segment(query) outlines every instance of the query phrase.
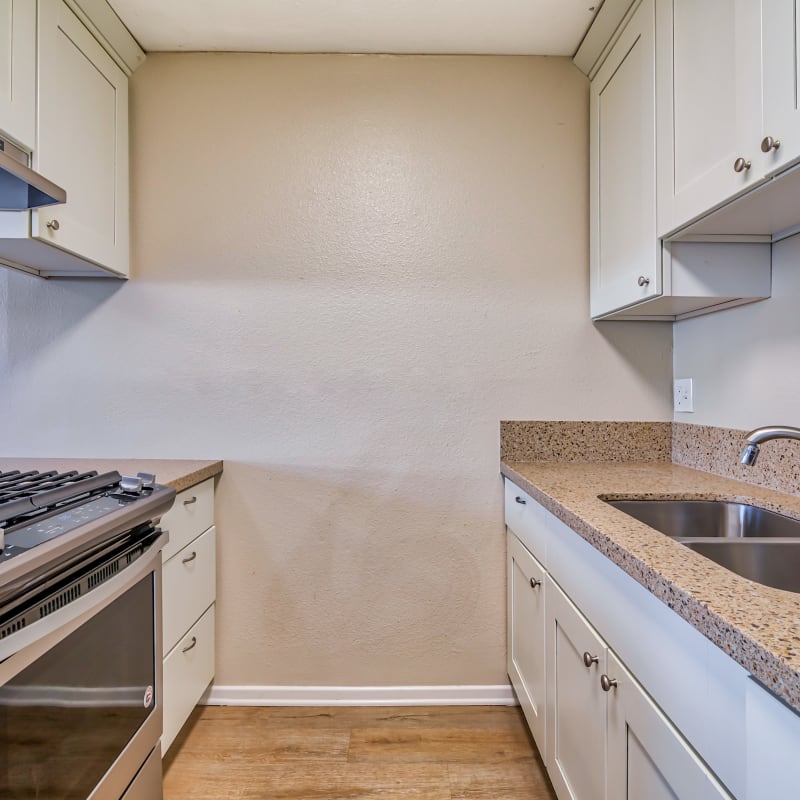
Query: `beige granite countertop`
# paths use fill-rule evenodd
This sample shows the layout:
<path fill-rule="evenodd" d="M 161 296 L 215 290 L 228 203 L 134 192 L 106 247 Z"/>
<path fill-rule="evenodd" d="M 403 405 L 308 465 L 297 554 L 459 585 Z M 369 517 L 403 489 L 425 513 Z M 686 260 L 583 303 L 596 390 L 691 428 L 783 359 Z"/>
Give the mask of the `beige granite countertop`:
<path fill-rule="evenodd" d="M 696 628 L 796 710 L 800 712 L 800 594 L 774 589 L 752 582 L 729 571 L 600 500 L 598 496 L 688 499 L 724 499 L 759 505 L 800 519 L 800 497 L 669 463 L 573 463 L 503 462 L 501 472 Z"/>
<path fill-rule="evenodd" d="M 85 471 L 96 470 L 101 473 L 116 470 L 124 475 L 134 475 L 138 472 L 155 473 L 158 483 L 172 487 L 177 491 L 182 491 L 222 472 L 223 468 L 223 461 L 152 459 L 72 459 L 68 458 L 52 459 L 28 458 L 0 458 L 0 471 L 19 470 L 36 470 L 40 471 L 55 470 L 63 471 L 76 469 Z"/>

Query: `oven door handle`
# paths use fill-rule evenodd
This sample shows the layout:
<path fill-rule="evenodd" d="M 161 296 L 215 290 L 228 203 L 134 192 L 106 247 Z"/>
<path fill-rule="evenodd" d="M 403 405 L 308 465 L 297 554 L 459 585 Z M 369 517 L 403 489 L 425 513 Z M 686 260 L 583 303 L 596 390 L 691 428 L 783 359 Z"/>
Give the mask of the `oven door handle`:
<path fill-rule="evenodd" d="M 0 640 L 0 686 L 23 669 L 134 585 L 148 573 L 160 569 L 161 551 L 169 537 L 163 533 L 151 543 L 145 552 L 129 566 L 85 595 L 12 634 Z"/>

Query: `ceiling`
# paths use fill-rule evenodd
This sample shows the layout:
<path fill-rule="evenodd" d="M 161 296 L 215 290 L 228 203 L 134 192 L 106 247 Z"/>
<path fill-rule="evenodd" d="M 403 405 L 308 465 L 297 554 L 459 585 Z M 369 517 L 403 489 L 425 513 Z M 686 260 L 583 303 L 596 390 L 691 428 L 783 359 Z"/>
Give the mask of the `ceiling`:
<path fill-rule="evenodd" d="M 225 3 L 212 0 L 110 0 L 111 5 L 146 51 L 204 51 L 211 50 L 268 52 L 433 53 L 573 55 L 603 0 L 399 0 L 229 0 Z"/>

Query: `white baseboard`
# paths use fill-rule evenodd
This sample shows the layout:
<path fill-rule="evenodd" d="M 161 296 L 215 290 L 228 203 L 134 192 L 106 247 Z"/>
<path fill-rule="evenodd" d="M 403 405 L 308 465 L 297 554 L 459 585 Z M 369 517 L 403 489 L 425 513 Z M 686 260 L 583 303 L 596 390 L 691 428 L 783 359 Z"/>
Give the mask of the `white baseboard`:
<path fill-rule="evenodd" d="M 511 685 L 421 686 L 256 686 L 224 686 L 212 684 L 199 702 L 206 705 L 253 706 L 426 706 L 449 705 L 517 705 L 517 700 Z"/>

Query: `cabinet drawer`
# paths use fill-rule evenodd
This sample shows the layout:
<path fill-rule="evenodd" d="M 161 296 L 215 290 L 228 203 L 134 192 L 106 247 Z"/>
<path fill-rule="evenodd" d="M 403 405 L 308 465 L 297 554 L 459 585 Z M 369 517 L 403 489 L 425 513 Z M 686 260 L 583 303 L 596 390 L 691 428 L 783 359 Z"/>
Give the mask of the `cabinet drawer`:
<path fill-rule="evenodd" d="M 213 499 L 214 493 L 213 478 L 177 494 L 173 507 L 163 516 L 160 524 L 163 529 L 169 532 L 169 541 L 162 554 L 162 561 L 165 563 L 213 524 Z"/>
<path fill-rule="evenodd" d="M 524 521 L 527 508 L 534 503 L 531 497 L 506 478 L 505 483 L 505 523 L 514 533 L 519 534 L 526 524 Z"/>
<path fill-rule="evenodd" d="M 546 567 L 546 532 L 539 521 L 538 503 L 506 477 L 505 482 L 505 524 L 531 553 Z"/>
<path fill-rule="evenodd" d="M 166 752 L 174 739 L 214 676 L 214 630 L 215 610 L 213 604 L 180 641 L 164 660 L 163 671 L 163 718 L 162 753 Z"/>
<path fill-rule="evenodd" d="M 211 528 L 188 545 L 164 565 L 162 585 L 163 601 L 163 654 L 167 653 L 174 647 L 178 640 L 215 600 L 215 527 Z"/>

